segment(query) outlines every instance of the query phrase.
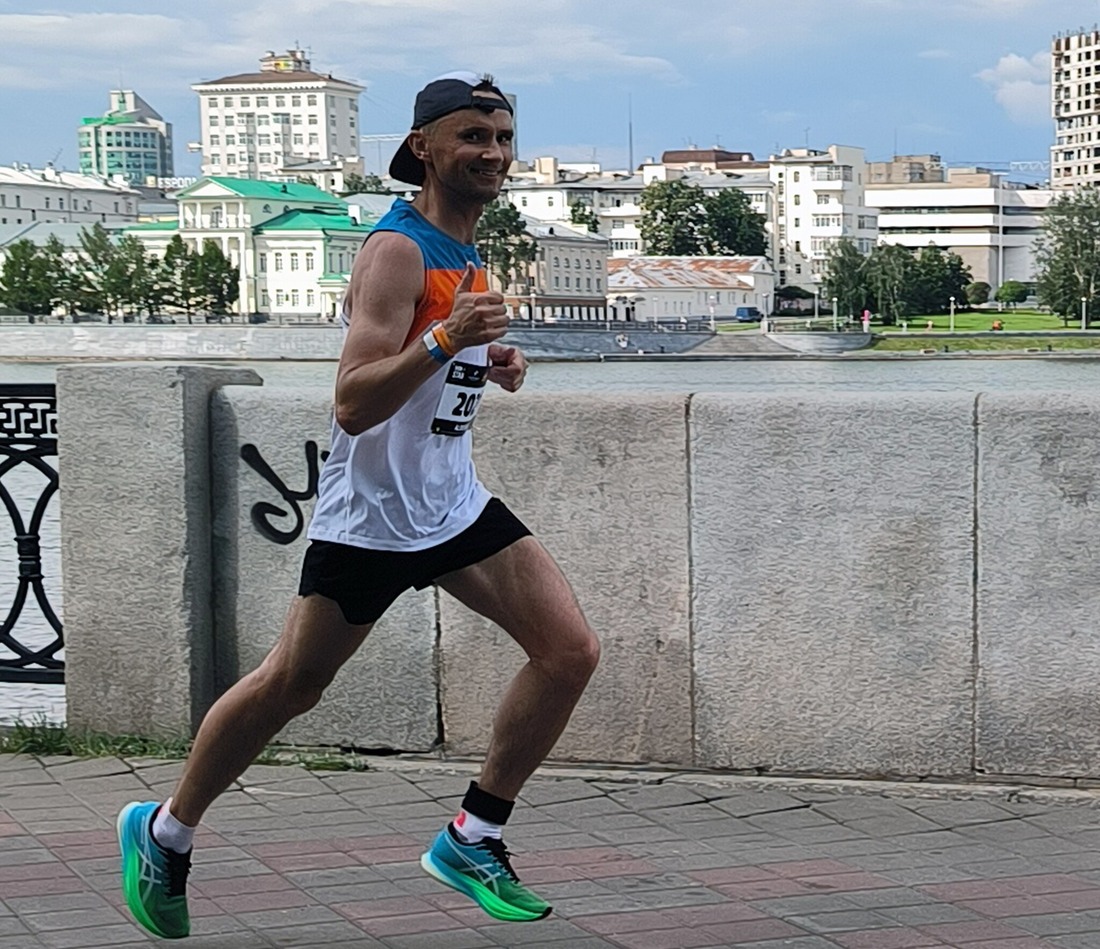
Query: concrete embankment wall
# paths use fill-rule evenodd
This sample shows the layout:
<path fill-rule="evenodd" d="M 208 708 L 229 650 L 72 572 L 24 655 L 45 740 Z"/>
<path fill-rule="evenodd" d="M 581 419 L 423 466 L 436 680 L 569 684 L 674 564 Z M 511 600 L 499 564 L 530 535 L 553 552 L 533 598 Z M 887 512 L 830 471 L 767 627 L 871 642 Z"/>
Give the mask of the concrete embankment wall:
<path fill-rule="evenodd" d="M 1056 781 L 1100 775 L 1100 562 L 1093 554 L 1100 531 L 1099 393 L 836 393 L 808 396 L 778 394 L 510 395 L 492 391 L 477 422 L 474 450 L 481 475 L 527 521 L 562 564 L 605 647 L 601 666 L 554 758 L 825 775 L 962 777 L 1027 776 Z M 330 431 L 328 391 L 264 389 L 248 370 L 168 366 L 67 366 L 59 370 L 63 561 L 70 723 L 103 731 L 167 735 L 189 734 L 214 695 L 258 663 L 277 636 L 297 579 L 319 461 Z M 403 596 L 340 676 L 321 705 L 285 730 L 284 741 L 426 751 L 442 740 L 451 754 L 484 752 L 492 709 L 522 655 L 500 631 L 446 596 L 430 590 Z"/>

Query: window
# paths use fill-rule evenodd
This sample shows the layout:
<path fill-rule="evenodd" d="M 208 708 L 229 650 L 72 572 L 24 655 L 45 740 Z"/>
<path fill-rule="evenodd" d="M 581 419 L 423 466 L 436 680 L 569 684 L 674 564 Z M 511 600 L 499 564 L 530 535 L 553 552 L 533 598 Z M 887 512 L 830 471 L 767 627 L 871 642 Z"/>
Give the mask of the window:
<path fill-rule="evenodd" d="M 298 115 L 294 115 L 292 118 L 292 125 L 298 125 L 298 126 L 302 125 L 302 116 Z"/>
<path fill-rule="evenodd" d="M 343 273 L 344 271 L 344 253 L 340 252 L 338 255 L 338 272 Z"/>
<path fill-rule="evenodd" d="M 315 115 L 310 115 L 308 118 L 308 125 L 315 126 L 318 124 L 318 117 Z"/>
<path fill-rule="evenodd" d="M 564 267 L 568 269 L 571 265 L 569 258 L 564 258 Z"/>
<path fill-rule="evenodd" d="M 209 99 L 209 104 L 210 108 L 218 108 L 218 97 L 213 97 Z"/>
<path fill-rule="evenodd" d="M 793 197 L 793 204 L 797 206 L 801 204 L 801 195 L 795 194 Z"/>
<path fill-rule="evenodd" d="M 286 103 L 286 99 L 285 95 L 275 95 L 275 107 L 285 107 Z"/>
<path fill-rule="evenodd" d="M 315 304 L 315 295 L 313 289 L 306 290 L 306 305 L 312 308 Z"/>
<path fill-rule="evenodd" d="M 305 271 L 313 271 L 315 267 L 315 256 L 313 252 L 305 252 Z"/>
<path fill-rule="evenodd" d="M 602 270 L 602 261 L 598 259 L 596 261 L 596 270 Z"/>
<path fill-rule="evenodd" d="M 232 115 L 227 115 L 224 122 L 225 126 L 235 126 L 235 117 Z"/>
<path fill-rule="evenodd" d="M 586 289 L 590 291 L 592 288 L 592 278 L 587 276 L 586 281 Z"/>
<path fill-rule="evenodd" d="M 318 133 L 309 133 L 309 144 L 319 144 L 319 137 Z"/>
<path fill-rule="evenodd" d="M 596 280 L 596 290 L 601 292 L 602 288 L 602 282 L 601 278 L 597 277 Z"/>
<path fill-rule="evenodd" d="M 307 97 L 307 106 L 317 106 L 317 96 L 314 94 L 309 94 Z"/>
<path fill-rule="evenodd" d="M 830 202 L 830 196 L 827 194 L 817 194 L 817 205 L 828 205 Z"/>
<path fill-rule="evenodd" d="M 547 203 L 549 207 L 553 207 L 554 205 L 554 197 L 552 196 L 548 196 L 547 201 Z"/>
<path fill-rule="evenodd" d="M 301 95 L 292 95 L 291 98 L 291 107 L 301 107 Z"/>
<path fill-rule="evenodd" d="M 271 138 L 270 134 L 259 134 L 257 137 L 258 145 L 269 145 L 271 142 Z"/>
<path fill-rule="evenodd" d="M 227 134 L 225 137 L 225 144 L 228 146 L 236 145 L 236 136 L 232 134 Z"/>
<path fill-rule="evenodd" d="M 278 290 L 276 293 L 276 306 L 283 306 L 285 302 L 286 296 L 284 290 Z"/>
<path fill-rule="evenodd" d="M 277 251 L 274 255 L 274 268 L 277 273 L 283 270 L 283 254 Z"/>
<path fill-rule="evenodd" d="M 581 263 L 580 258 L 575 258 L 575 262 L 574 265 L 576 269 L 580 269 L 581 267 Z"/>
<path fill-rule="evenodd" d="M 290 301 L 292 306 L 297 307 L 299 304 L 299 291 L 296 289 L 292 289 L 290 296 Z"/>
<path fill-rule="evenodd" d="M 219 127 L 219 117 L 216 115 L 211 115 L 208 120 L 210 127 Z"/>
<path fill-rule="evenodd" d="M 799 228 L 800 226 L 800 218 L 794 218 L 793 220 L 793 224 L 794 228 Z"/>
<path fill-rule="evenodd" d="M 553 259 L 553 263 L 554 267 L 559 267 L 560 263 L 559 257 L 555 256 Z"/>
<path fill-rule="evenodd" d="M 258 264 L 259 272 L 263 273 L 267 272 L 267 253 L 259 253 L 258 256 Z"/>
<path fill-rule="evenodd" d="M 554 287 L 559 289 L 560 285 L 560 278 L 557 274 L 554 277 Z"/>
<path fill-rule="evenodd" d="M 224 108 L 233 108 L 233 97 L 224 97 Z"/>
<path fill-rule="evenodd" d="M 267 107 L 269 103 L 269 96 L 256 96 L 256 108 Z"/>
<path fill-rule="evenodd" d="M 240 107 L 250 107 L 251 103 L 250 97 L 242 96 L 240 100 Z"/>
<path fill-rule="evenodd" d="M 267 114 L 262 114 L 257 117 L 257 126 L 268 126 L 270 123 L 270 118 Z"/>
<path fill-rule="evenodd" d="M 50 199 L 51 198 L 47 197 L 44 199 L 45 203 L 45 209 L 49 209 L 50 207 Z M 116 206 L 116 211 L 117 209 L 117 204 Z"/>
<path fill-rule="evenodd" d="M 270 298 L 267 290 L 261 290 L 261 305 L 265 307 L 270 307 Z"/>
<path fill-rule="evenodd" d="M 793 181 L 795 182 L 799 182 L 800 180 L 800 172 L 796 170 L 796 171 L 793 172 Z"/>
<path fill-rule="evenodd" d="M 334 113 L 330 113 L 329 116 L 330 122 L 328 123 L 332 126 L 336 126 L 336 116 Z"/>
<path fill-rule="evenodd" d="M 215 147 L 220 145 L 220 137 L 217 135 L 210 135 L 210 145 Z"/>
<path fill-rule="evenodd" d="M 291 252 L 289 256 L 290 256 L 290 271 L 297 271 L 299 268 L 299 254 L 296 252 Z"/>
<path fill-rule="evenodd" d="M 528 203 L 526 195 L 525 197 L 521 197 L 521 206 L 523 207 L 527 207 Z"/>
<path fill-rule="evenodd" d="M 270 153 L 266 152 L 260 152 L 258 157 L 259 163 L 264 165 L 271 164 L 271 157 Z"/>
<path fill-rule="evenodd" d="M 298 145 L 303 144 L 303 135 L 300 133 L 295 133 L 293 136 L 293 144 Z"/>
<path fill-rule="evenodd" d="M 591 270 L 592 268 L 592 262 L 591 258 L 587 258 L 585 261 L 585 268 Z"/>

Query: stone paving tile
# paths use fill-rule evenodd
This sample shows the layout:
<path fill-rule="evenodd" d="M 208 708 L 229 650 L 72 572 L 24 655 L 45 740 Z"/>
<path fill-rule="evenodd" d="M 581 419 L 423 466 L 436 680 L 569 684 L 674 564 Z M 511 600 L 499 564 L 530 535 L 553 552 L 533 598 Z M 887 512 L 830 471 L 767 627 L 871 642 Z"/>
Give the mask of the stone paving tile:
<path fill-rule="evenodd" d="M 832 934 L 834 944 L 849 949 L 923 949 L 930 946 L 940 946 L 944 944 L 928 934 L 912 928 L 898 928 L 857 931 Z"/>

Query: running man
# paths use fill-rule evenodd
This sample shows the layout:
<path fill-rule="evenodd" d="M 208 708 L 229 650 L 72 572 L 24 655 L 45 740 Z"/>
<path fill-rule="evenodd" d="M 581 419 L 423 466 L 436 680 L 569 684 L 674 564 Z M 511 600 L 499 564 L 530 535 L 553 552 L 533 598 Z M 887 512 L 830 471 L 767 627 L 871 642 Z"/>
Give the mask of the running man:
<path fill-rule="evenodd" d="M 483 207 L 498 197 L 513 157 L 512 108 L 490 77 L 454 72 L 429 83 L 416 97 L 412 130 L 390 164 L 393 177 L 422 187 L 413 202 L 397 199 L 357 255 L 341 318 L 346 334 L 337 376 L 331 452 L 323 470 L 297 597 L 292 602 L 282 635 L 260 666 L 227 691 L 206 714 L 174 794 L 165 802 L 131 803 L 118 816 L 124 892 L 136 920 L 165 939 L 187 936 L 190 928 L 185 890 L 195 829 L 210 806 L 290 720 L 313 707 L 345 661 L 358 649 L 373 625 L 403 591 L 435 584 L 504 629 L 523 648 L 528 658 L 500 701 L 480 777 L 469 785 L 460 810 L 421 857 L 422 867 L 437 880 L 473 898 L 490 916 L 509 921 L 533 921 L 546 917 L 552 908 L 518 881 L 500 835 L 522 786 L 556 743 L 598 662 L 599 644 L 557 563 L 516 516 L 478 481 L 471 461 L 470 434 L 487 381 L 514 393 L 523 383 L 527 365 L 519 349 L 497 343 L 510 322 L 502 295 L 490 291 L 473 239 Z"/>

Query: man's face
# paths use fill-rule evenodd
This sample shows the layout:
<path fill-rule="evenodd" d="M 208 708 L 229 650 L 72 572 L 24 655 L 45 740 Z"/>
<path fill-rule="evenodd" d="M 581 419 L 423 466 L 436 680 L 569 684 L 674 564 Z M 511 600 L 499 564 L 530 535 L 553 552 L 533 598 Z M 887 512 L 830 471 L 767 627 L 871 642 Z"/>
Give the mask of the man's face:
<path fill-rule="evenodd" d="M 477 109 L 465 109 L 443 117 L 423 132 L 421 148 L 425 151 L 422 156 L 443 187 L 467 199 L 486 205 L 499 195 L 513 158 L 513 125 L 511 113 L 504 109 L 496 109 L 487 113 Z"/>

